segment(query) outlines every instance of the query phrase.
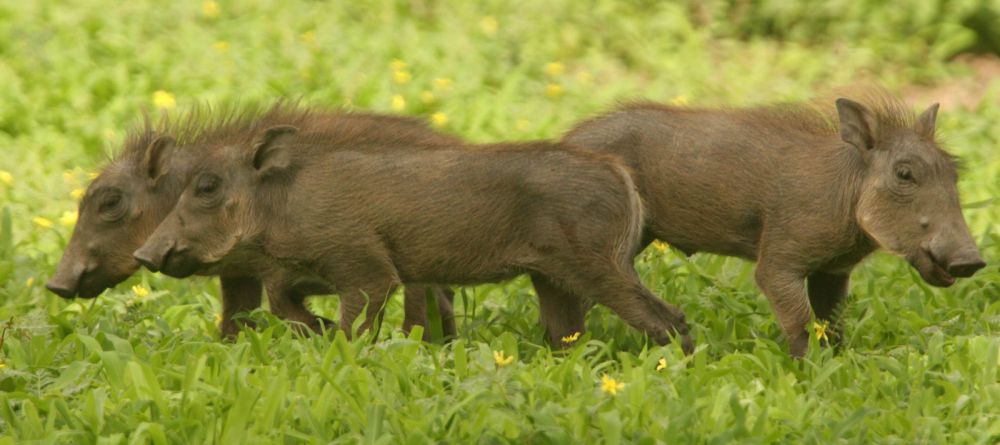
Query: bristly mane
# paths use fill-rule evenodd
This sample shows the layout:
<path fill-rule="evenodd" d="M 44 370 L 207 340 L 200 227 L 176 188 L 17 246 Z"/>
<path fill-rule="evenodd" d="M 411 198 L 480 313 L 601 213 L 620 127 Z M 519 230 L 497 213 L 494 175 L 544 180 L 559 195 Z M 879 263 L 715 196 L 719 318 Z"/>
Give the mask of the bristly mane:
<path fill-rule="evenodd" d="M 743 108 L 722 108 L 716 110 L 663 105 L 655 102 L 635 102 L 626 104 L 619 110 L 656 109 L 673 111 L 704 112 L 724 112 L 743 118 L 758 125 L 823 136 L 830 136 L 839 134 L 839 120 L 835 104 L 836 97 L 846 97 L 861 103 L 873 113 L 881 129 L 888 130 L 908 128 L 912 127 L 915 121 L 915 114 L 903 101 L 885 90 L 877 87 L 869 87 L 842 91 L 838 94 L 805 102 L 782 103 Z"/>
<path fill-rule="evenodd" d="M 434 131 L 424 120 L 412 117 L 357 112 L 341 109 L 328 109 L 300 105 L 294 102 L 280 101 L 271 105 L 234 105 L 217 108 L 199 106 L 177 117 L 171 117 L 163 113 L 155 124 L 148 113 L 144 114 L 142 123 L 128 133 L 122 151 L 115 156 L 113 161 L 141 159 L 150 143 L 161 135 L 168 135 L 175 139 L 178 146 L 192 148 L 248 143 L 263 130 L 278 125 L 289 125 L 297 127 L 304 134 L 311 133 L 323 135 L 324 140 L 332 144 L 345 143 L 385 143 L 438 144 L 459 143 L 458 138 Z"/>

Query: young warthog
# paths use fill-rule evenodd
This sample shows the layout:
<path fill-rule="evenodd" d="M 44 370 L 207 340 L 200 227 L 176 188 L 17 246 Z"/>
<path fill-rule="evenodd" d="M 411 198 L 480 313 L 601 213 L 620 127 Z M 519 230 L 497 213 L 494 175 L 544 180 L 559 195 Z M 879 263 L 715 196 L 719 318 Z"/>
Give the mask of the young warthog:
<path fill-rule="evenodd" d="M 292 124 L 325 134 L 332 139 L 360 144 L 379 142 L 388 143 L 403 141 L 416 145 L 453 144 L 458 139 L 432 131 L 424 122 L 416 119 L 369 114 L 336 112 L 277 105 L 268 109 L 247 108 L 241 111 L 218 113 L 211 120 L 197 111 L 181 121 L 165 121 L 156 129 L 147 119 L 144 126 L 130 134 L 122 151 L 89 186 L 80 204 L 78 223 L 54 275 L 45 286 L 63 298 L 92 298 L 127 278 L 141 266 L 132 255 L 166 216 L 177 201 L 190 172 L 209 154 L 207 150 L 218 146 L 204 142 L 232 139 L 242 131 L 253 131 L 252 124 Z M 235 335 L 238 331 L 233 315 L 259 307 L 261 302 L 261 278 L 265 280 L 272 311 L 281 317 L 303 323 L 318 331 L 322 319 L 309 312 L 303 305 L 304 298 L 310 293 L 329 293 L 321 288 L 304 286 L 286 273 L 273 273 L 268 277 L 260 277 L 253 271 L 234 266 L 220 272 L 223 301 L 222 334 L 227 337 Z M 446 335 L 454 335 L 450 289 L 434 289 L 444 323 L 443 330 Z M 423 315 L 408 310 L 404 328 L 426 323 Z M 406 292 L 424 300 L 424 288 L 414 286 Z M 194 144 L 198 147 L 176 146 L 173 138 L 171 134 L 185 144 Z"/>
<path fill-rule="evenodd" d="M 756 280 L 774 309 L 793 356 L 802 356 L 807 348 L 810 304 L 818 319 L 830 319 L 847 293 L 849 271 L 879 246 L 906 258 L 926 281 L 936 286 L 950 286 L 956 277 L 969 277 L 984 265 L 962 215 L 956 187 L 957 175 L 954 160 L 935 143 L 936 103 L 917 118 L 896 100 L 878 92 L 860 101 L 837 99 L 835 114 L 802 104 L 742 109 L 688 109 L 645 103 L 632 105 L 578 125 L 563 140 L 599 152 L 620 155 L 634 171 L 637 184 L 647 206 L 646 240 L 661 239 L 688 255 L 703 251 L 757 260 Z"/>
<path fill-rule="evenodd" d="M 577 327 L 558 324 L 564 306 L 547 294 L 594 300 L 608 306 L 632 325 L 662 344 L 680 334 L 684 349 L 692 349 L 682 311 L 657 299 L 639 280 L 631 262 L 641 237 L 642 207 L 627 170 L 610 157 L 575 151 L 559 144 L 542 143 L 465 146 L 458 144 L 417 151 L 404 144 L 384 144 L 382 149 L 334 141 L 291 126 L 278 126 L 260 130 L 255 137 L 217 150 L 199 167 L 174 210 L 135 255 L 146 266 L 180 278 L 210 268 L 265 259 L 337 288 L 341 295 L 341 328 L 349 328 L 367 302 L 370 309 L 361 329 L 370 327 L 389 294 L 400 282 L 469 284 L 498 281 L 529 272 L 539 294 L 543 321 L 554 344 Z"/>

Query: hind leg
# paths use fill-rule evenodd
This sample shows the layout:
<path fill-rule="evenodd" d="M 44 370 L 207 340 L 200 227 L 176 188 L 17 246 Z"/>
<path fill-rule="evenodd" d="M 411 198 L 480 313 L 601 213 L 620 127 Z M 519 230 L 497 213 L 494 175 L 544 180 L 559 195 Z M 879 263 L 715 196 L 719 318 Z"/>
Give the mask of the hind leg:
<path fill-rule="evenodd" d="M 386 253 L 380 249 L 379 245 L 373 243 L 357 246 L 353 250 L 341 245 L 342 249 L 327 256 L 324 260 L 324 266 L 320 267 L 321 274 L 327 282 L 334 284 L 341 298 L 340 311 L 340 328 L 351 337 L 354 322 L 363 311 L 367 314 L 358 332 L 363 332 L 371 328 L 380 326 L 387 299 L 400 283 L 397 271 Z"/>
<path fill-rule="evenodd" d="M 608 307 L 632 326 L 643 332 L 659 344 L 666 344 L 676 337 L 680 338 L 682 349 L 689 354 L 693 349 L 693 343 L 690 339 L 684 313 L 678 308 L 659 299 L 641 283 L 633 270 L 625 272 L 613 264 L 601 264 L 605 262 L 596 258 L 589 262 L 578 262 L 548 275 L 550 280 L 575 295 L 593 300 Z"/>
<path fill-rule="evenodd" d="M 547 339 L 553 347 L 564 348 L 571 346 L 573 342 L 565 342 L 561 339 L 577 334 L 585 332 L 585 315 L 590 306 L 580 298 L 560 288 L 543 275 L 535 273 L 531 275 L 532 284 L 538 296 L 541 320 L 546 332 Z"/>
<path fill-rule="evenodd" d="M 274 276 L 264 280 L 271 311 L 275 315 L 287 321 L 293 322 L 293 328 L 302 331 L 303 326 L 313 333 L 322 333 L 324 329 L 332 329 L 335 325 L 333 321 L 313 313 L 305 307 L 304 301 L 307 295 L 313 294 L 304 289 L 295 289 L 290 281 L 281 276 Z M 314 293 L 329 293 L 316 289 Z"/>

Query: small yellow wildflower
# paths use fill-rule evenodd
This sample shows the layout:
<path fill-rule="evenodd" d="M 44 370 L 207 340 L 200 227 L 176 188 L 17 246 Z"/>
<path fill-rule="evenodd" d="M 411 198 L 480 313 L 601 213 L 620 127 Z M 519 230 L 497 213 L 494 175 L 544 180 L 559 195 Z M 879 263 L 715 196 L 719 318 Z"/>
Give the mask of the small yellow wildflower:
<path fill-rule="evenodd" d="M 50 220 L 44 217 L 34 217 L 32 220 L 35 224 L 43 228 L 50 228 L 53 226 L 53 222 Z"/>
<path fill-rule="evenodd" d="M 174 95 L 166 91 L 159 90 L 154 92 L 153 96 L 153 100 L 154 104 L 157 108 L 164 109 L 173 109 L 176 105 L 176 101 Z"/>
<path fill-rule="evenodd" d="M 401 71 L 406 69 L 408 65 L 406 62 L 400 59 L 394 59 L 390 62 L 390 66 L 393 71 Z"/>
<path fill-rule="evenodd" d="M 32 287 L 32 286 L 34 283 L 34 277 L 28 277 L 25 283 L 26 288 L 27 287 Z"/>
<path fill-rule="evenodd" d="M 497 32 L 498 28 L 498 21 L 492 16 L 486 16 L 481 19 L 479 24 L 481 29 L 485 34 L 489 35 L 493 35 Z"/>
<path fill-rule="evenodd" d="M 528 119 L 520 118 L 515 123 L 515 128 L 520 131 L 524 131 L 528 129 L 530 126 L 530 122 Z"/>
<path fill-rule="evenodd" d="M 601 390 L 608 394 L 615 395 L 620 390 L 624 388 L 625 384 L 616 380 L 608 375 L 604 374 L 601 380 Z"/>
<path fill-rule="evenodd" d="M 202 4 L 202 13 L 205 17 L 212 18 L 218 17 L 220 13 L 220 7 L 218 3 L 214 1 L 207 1 Z"/>
<path fill-rule="evenodd" d="M 426 104 L 434 103 L 435 99 L 436 99 L 432 91 L 426 90 L 421 92 L 420 97 L 422 102 Z"/>
<path fill-rule="evenodd" d="M 563 74 L 565 70 L 564 65 L 560 62 L 551 62 L 545 65 L 545 72 L 548 76 L 553 77 L 557 77 Z"/>
<path fill-rule="evenodd" d="M 503 351 L 493 351 L 494 359 L 497 367 L 501 367 L 506 366 L 514 362 L 514 356 L 506 356 Z"/>
<path fill-rule="evenodd" d="M 6 367 L 6 364 L 4 362 L 0 362 L 0 369 L 2 369 Z"/>
<path fill-rule="evenodd" d="M 665 358 L 660 358 L 656 367 L 656 371 L 660 371 L 666 368 L 667 366 L 667 362 Z"/>
<path fill-rule="evenodd" d="M 315 43 L 316 35 L 314 31 L 310 30 L 310 31 L 303 32 L 300 36 L 300 41 L 306 44 L 311 44 Z"/>
<path fill-rule="evenodd" d="M 557 84 L 549 84 L 546 88 L 546 93 L 549 97 L 554 98 L 561 96 L 563 93 L 563 89 L 561 85 Z"/>
<path fill-rule="evenodd" d="M 227 41 L 221 40 L 220 41 L 216 41 L 213 45 L 213 49 L 218 52 L 221 53 L 226 53 L 230 49 L 230 45 Z"/>
<path fill-rule="evenodd" d="M 134 294 L 137 298 L 143 298 L 149 295 L 150 291 L 149 289 L 142 285 L 135 285 L 131 288 Z"/>
<path fill-rule="evenodd" d="M 96 179 L 99 175 L 99 173 L 97 172 L 90 172 L 88 173 L 88 177 L 91 181 L 92 180 Z"/>
<path fill-rule="evenodd" d="M 75 225 L 77 221 L 78 217 L 78 213 L 75 211 L 66 211 L 62 213 L 59 219 L 60 224 L 66 227 L 71 227 Z"/>
<path fill-rule="evenodd" d="M 686 96 L 682 95 L 678 95 L 671 100 L 670 103 L 675 106 L 684 106 L 688 104 L 688 100 Z"/>
<path fill-rule="evenodd" d="M 406 100 L 400 95 L 393 95 L 391 102 L 391 106 L 392 110 L 399 112 L 399 111 L 403 111 L 406 107 Z"/>
<path fill-rule="evenodd" d="M 85 194 L 85 189 L 81 188 L 75 188 L 77 189 L 74 189 L 70 192 L 70 196 L 76 200 L 80 200 Z"/>
<path fill-rule="evenodd" d="M 222 315 L 218 313 L 215 316 L 215 324 L 217 325 L 221 325 L 222 323 Z"/>
<path fill-rule="evenodd" d="M 434 112 L 431 117 L 432 124 L 436 127 L 442 127 L 448 122 L 448 118 L 446 114 L 442 112 Z"/>
<path fill-rule="evenodd" d="M 412 76 L 408 71 L 403 70 L 393 71 L 393 79 L 396 84 L 402 85 L 407 83 L 411 80 Z"/>
<path fill-rule="evenodd" d="M 63 172 L 63 177 L 65 182 L 70 183 L 74 183 L 76 180 L 76 172 L 73 170 L 67 170 Z"/>
<path fill-rule="evenodd" d="M 434 89 L 438 91 L 443 91 L 449 89 L 452 85 L 453 81 L 449 78 L 434 78 Z"/>
<path fill-rule="evenodd" d="M 593 78 L 590 72 L 582 71 L 576 74 L 576 79 L 578 83 L 585 86 L 589 86 L 592 82 Z"/>
<path fill-rule="evenodd" d="M 562 337 L 562 342 L 566 344 L 571 344 L 575 342 L 580 338 L 581 334 L 580 332 L 576 332 L 569 336 Z"/>
<path fill-rule="evenodd" d="M 115 130 L 110 128 L 107 128 L 103 130 L 103 135 L 107 141 L 108 139 L 109 141 L 114 139 L 116 135 Z"/>
<path fill-rule="evenodd" d="M 823 323 L 814 322 L 813 327 L 817 340 L 825 340 L 829 341 L 828 336 L 826 331 L 829 326 L 829 321 L 823 321 Z"/>
<path fill-rule="evenodd" d="M 7 171 L 3 170 L 0 170 L 0 182 L 8 186 L 12 185 L 13 181 L 13 177 L 11 173 Z"/>
<path fill-rule="evenodd" d="M 652 243 L 652 245 L 658 252 L 663 253 L 667 251 L 668 249 L 668 245 L 661 241 L 657 240 Z"/>

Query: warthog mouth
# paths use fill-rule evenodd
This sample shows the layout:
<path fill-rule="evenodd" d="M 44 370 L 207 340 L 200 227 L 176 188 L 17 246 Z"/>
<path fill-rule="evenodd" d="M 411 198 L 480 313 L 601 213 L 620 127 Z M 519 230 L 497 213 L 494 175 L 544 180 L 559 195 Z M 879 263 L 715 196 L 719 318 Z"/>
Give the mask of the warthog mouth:
<path fill-rule="evenodd" d="M 190 254 L 190 250 L 177 250 L 171 249 L 164 257 L 160 271 L 165 274 L 177 278 L 185 278 L 194 274 L 201 266 L 201 262 L 196 259 Z"/>
<path fill-rule="evenodd" d="M 908 259 L 910 263 L 919 273 L 924 281 L 936 287 L 948 287 L 955 283 L 955 278 L 947 272 L 945 268 L 928 252 L 921 248 L 915 255 L 911 255 Z"/>

